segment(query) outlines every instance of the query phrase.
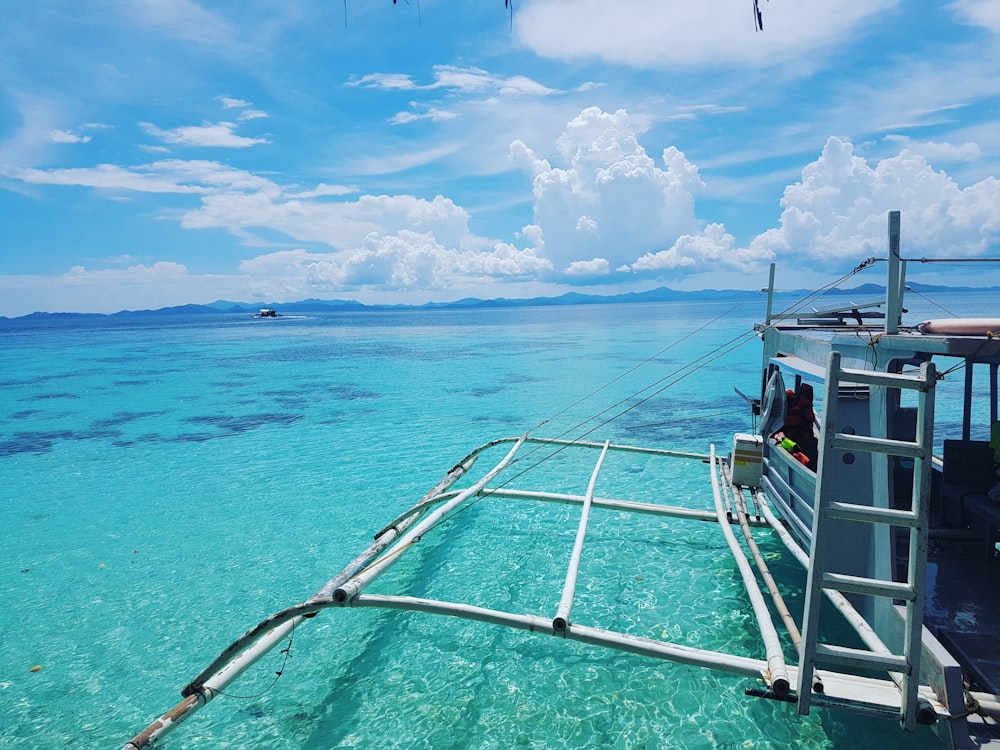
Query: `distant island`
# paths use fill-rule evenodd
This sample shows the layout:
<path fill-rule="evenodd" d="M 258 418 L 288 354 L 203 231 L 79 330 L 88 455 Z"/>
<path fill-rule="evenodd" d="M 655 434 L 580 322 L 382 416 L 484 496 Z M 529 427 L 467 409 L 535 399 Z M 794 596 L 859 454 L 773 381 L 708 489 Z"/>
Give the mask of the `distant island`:
<path fill-rule="evenodd" d="M 206 305 L 192 304 L 148 310 L 126 310 L 115 313 L 36 312 L 13 318 L 0 316 L 0 320 L 29 320 L 43 318 L 108 318 L 132 316 L 160 316 L 226 314 L 253 314 L 266 307 L 282 314 L 382 311 L 431 310 L 457 310 L 644 303 L 657 302 L 720 300 L 744 298 L 751 293 L 746 290 L 718 290 L 682 291 L 660 287 L 649 291 L 614 295 L 593 295 L 570 292 L 559 296 L 518 299 L 499 298 L 486 300 L 475 298 L 466 298 L 450 302 L 430 302 L 419 305 L 391 304 L 368 305 L 354 300 L 330 300 L 308 299 L 295 302 L 244 303 L 220 300 Z M 1000 291 L 1000 287 L 956 287 L 909 282 L 908 288 L 920 293 L 975 291 Z M 828 291 L 828 295 L 870 296 L 885 295 L 885 286 L 869 283 L 848 289 L 835 289 Z M 782 296 L 807 294 L 808 290 L 780 292 Z"/>

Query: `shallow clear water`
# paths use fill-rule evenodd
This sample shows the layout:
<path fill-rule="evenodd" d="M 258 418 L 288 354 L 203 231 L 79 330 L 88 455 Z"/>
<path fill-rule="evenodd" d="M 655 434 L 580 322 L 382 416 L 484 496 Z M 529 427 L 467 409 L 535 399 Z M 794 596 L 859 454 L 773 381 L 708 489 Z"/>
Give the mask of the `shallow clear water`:
<path fill-rule="evenodd" d="M 271 612 L 306 598 L 366 546 L 373 533 L 419 498 L 464 454 L 491 438 L 519 435 L 550 416 L 537 435 L 598 438 L 705 452 L 710 441 L 727 451 L 734 431 L 750 431 L 749 410 L 733 389 L 756 393 L 759 351 L 754 340 L 677 382 L 680 368 L 749 329 L 763 308 L 758 298 L 733 311 L 733 302 L 323 315 L 256 320 L 244 316 L 0 322 L 0 531 L 0 717 L 0 747 L 118 747 L 180 698 L 178 691 L 232 639 Z M 278 648 L 227 692 L 202 711 L 166 740 L 166 747 L 359 748 L 657 747 L 723 748 L 859 746 L 910 747 L 930 739 L 903 735 L 892 722 L 869 724 L 819 711 L 799 718 L 789 706 L 743 697 L 749 681 L 487 625 L 427 616 L 347 609 L 325 612 L 296 631 L 283 676 L 268 690 L 284 659 Z M 759 657 L 743 589 L 716 527 L 596 513 L 588 537 L 573 620 Z M 406 591 L 549 617 L 554 613 L 579 514 L 577 509 L 489 498 L 456 516 L 372 586 L 372 592 Z M 707 471 L 702 464 L 612 455 L 601 483 L 622 477 L 636 499 L 709 507 Z M 591 467 L 561 453 L 544 467 L 583 492 Z M 768 547 L 790 583 L 801 573 Z M 500 457 L 500 447 L 481 459 L 477 469 Z M 612 384 L 587 401 L 571 406 L 607 382 Z M 541 488 L 542 482 L 527 476 L 518 483 Z"/>

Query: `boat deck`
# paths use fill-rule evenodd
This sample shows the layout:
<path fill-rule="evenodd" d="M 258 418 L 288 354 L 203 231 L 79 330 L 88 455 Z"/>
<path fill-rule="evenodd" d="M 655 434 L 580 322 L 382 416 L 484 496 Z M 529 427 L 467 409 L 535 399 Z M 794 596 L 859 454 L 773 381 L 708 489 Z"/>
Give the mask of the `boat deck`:
<path fill-rule="evenodd" d="M 995 552 L 988 557 L 984 552 L 983 539 L 978 533 L 964 538 L 932 538 L 929 551 L 927 605 L 925 613 L 925 624 L 965 667 L 973 688 L 996 694 L 1000 692 L 1000 569 L 1000 561 Z"/>

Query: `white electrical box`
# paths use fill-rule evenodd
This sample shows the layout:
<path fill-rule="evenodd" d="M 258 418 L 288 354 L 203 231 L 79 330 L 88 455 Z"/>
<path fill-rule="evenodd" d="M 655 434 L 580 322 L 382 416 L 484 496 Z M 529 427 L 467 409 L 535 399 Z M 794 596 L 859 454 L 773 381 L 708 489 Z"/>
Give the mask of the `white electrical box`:
<path fill-rule="evenodd" d="M 761 471 L 763 439 L 761 435 L 736 433 L 734 437 L 733 447 L 730 459 L 732 483 L 746 487 L 759 487 L 761 482 Z"/>

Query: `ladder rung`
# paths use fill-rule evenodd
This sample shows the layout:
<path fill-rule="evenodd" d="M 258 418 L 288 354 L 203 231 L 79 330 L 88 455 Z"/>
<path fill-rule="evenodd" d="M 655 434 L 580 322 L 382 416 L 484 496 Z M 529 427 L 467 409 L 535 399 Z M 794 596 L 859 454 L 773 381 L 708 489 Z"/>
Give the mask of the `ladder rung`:
<path fill-rule="evenodd" d="M 915 591 L 913 587 L 906 583 L 890 581 L 833 573 L 824 573 L 820 585 L 826 589 L 833 589 L 843 592 L 874 596 L 888 597 L 910 601 L 915 600 Z"/>
<path fill-rule="evenodd" d="M 926 453 L 925 449 L 917 443 L 858 435 L 847 435 L 840 433 L 832 437 L 832 447 L 836 449 L 853 450 L 872 453 L 881 453 L 904 457 L 915 458 L 925 457 Z"/>
<path fill-rule="evenodd" d="M 919 526 L 921 521 L 920 516 L 912 511 L 906 510 L 884 508 L 839 502 L 831 502 L 826 506 L 825 513 L 828 518 L 852 521 L 887 524 L 895 526 L 915 528 Z"/>
<path fill-rule="evenodd" d="M 910 664 L 905 656 L 894 654 L 880 654 L 865 650 L 825 644 L 816 644 L 815 649 L 815 656 L 816 660 L 864 669 L 883 670 L 906 674 L 910 674 Z"/>

